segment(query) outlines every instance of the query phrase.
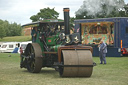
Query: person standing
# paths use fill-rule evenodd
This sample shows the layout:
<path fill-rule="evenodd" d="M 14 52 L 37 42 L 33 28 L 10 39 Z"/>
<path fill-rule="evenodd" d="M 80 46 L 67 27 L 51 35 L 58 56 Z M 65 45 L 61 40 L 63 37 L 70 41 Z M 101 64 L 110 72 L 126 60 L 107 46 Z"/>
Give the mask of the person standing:
<path fill-rule="evenodd" d="M 100 45 L 98 45 L 99 49 L 99 54 L 100 60 L 100 64 L 103 64 L 103 61 L 105 65 L 106 63 L 106 56 L 107 50 L 107 46 L 102 39 L 100 42 Z"/>
<path fill-rule="evenodd" d="M 32 42 L 36 42 L 37 31 L 37 27 L 33 27 L 32 32 L 31 30 Z"/>

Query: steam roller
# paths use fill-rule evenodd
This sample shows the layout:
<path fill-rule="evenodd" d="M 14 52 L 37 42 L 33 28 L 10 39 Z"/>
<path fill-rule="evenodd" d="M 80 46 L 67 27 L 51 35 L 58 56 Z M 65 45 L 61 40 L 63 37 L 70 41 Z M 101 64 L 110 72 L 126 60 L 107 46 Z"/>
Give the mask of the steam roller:
<path fill-rule="evenodd" d="M 37 29 L 36 40 L 32 40 L 32 43 L 29 43 L 26 47 L 26 48 L 21 55 L 21 60 L 20 67 L 22 68 L 26 68 L 29 72 L 34 73 L 38 73 L 40 72 L 42 68 L 47 67 L 55 68 L 56 71 L 58 71 L 61 77 L 90 77 L 92 74 L 94 64 L 93 61 L 92 56 L 93 48 L 90 46 L 86 46 L 81 44 L 81 36 L 80 32 L 75 31 L 72 33 L 70 33 L 69 22 L 69 8 L 64 8 L 64 20 L 54 19 L 49 19 L 41 21 L 29 23 L 22 26 L 25 28 L 25 27 L 29 27 L 33 28 L 32 31 L 33 31 L 35 27 Z"/>

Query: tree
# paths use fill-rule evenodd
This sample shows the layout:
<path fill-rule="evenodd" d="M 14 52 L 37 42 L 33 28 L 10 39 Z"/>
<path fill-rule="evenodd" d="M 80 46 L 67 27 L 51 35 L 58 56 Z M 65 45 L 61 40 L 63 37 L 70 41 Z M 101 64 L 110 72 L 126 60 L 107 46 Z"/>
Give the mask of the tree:
<path fill-rule="evenodd" d="M 76 14 L 76 18 L 83 18 L 88 19 L 97 18 L 101 18 L 116 17 L 122 17 L 123 11 L 122 11 L 119 9 L 124 9 L 124 4 L 125 6 L 124 0 L 84 0 L 83 5 L 77 10 L 75 14 Z"/>
<path fill-rule="evenodd" d="M 36 15 L 31 16 L 30 18 L 32 21 L 33 22 L 45 19 L 57 19 L 59 17 L 59 13 L 57 11 L 56 12 L 54 8 L 50 9 L 48 6 L 48 8 L 40 9 L 40 13 L 39 11 Z"/>
<path fill-rule="evenodd" d="M 0 19 L 0 38 L 2 38 L 6 36 L 20 36 L 22 31 L 22 28 L 20 24 L 19 25 L 16 23 L 15 22 L 10 24 L 7 20 L 4 21 Z"/>
<path fill-rule="evenodd" d="M 32 22 L 38 21 L 40 17 L 38 15 L 34 15 L 29 18 L 33 21 Z"/>
<path fill-rule="evenodd" d="M 0 25 L 0 37 L 1 39 L 6 35 L 5 30 L 3 25 Z"/>
<path fill-rule="evenodd" d="M 22 29 L 20 25 L 16 25 L 18 24 L 14 22 L 12 25 L 11 23 L 9 27 L 10 35 L 11 36 L 20 36 L 21 35 L 21 31 Z"/>
<path fill-rule="evenodd" d="M 128 17 L 128 4 L 125 4 L 123 8 L 124 9 L 120 9 L 119 15 L 122 16 Z"/>
<path fill-rule="evenodd" d="M 5 31 L 7 37 L 10 31 L 9 30 L 10 23 L 9 25 L 9 23 L 6 19 L 5 21 L 2 22 L 4 22 L 3 24 Z"/>
<path fill-rule="evenodd" d="M 72 27 L 74 23 L 74 20 L 77 18 L 71 17 L 70 18 L 70 23 Z"/>

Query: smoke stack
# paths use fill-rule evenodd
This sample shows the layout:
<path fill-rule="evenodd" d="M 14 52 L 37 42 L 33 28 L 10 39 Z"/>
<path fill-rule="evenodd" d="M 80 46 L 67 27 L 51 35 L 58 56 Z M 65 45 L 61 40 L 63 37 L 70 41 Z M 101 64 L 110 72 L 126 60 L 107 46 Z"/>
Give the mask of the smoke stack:
<path fill-rule="evenodd" d="M 68 34 L 70 34 L 69 25 L 69 10 L 70 12 L 69 8 L 65 8 L 63 9 L 64 13 L 64 22 L 65 28 L 65 32 L 66 36 Z"/>

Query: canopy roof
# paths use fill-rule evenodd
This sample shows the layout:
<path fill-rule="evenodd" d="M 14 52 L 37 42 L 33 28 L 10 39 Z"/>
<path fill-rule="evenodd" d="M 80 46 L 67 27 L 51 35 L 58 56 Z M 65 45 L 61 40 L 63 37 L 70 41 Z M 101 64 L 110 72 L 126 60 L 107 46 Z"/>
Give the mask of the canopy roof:
<path fill-rule="evenodd" d="M 35 27 L 41 25 L 39 24 L 44 24 L 57 23 L 61 23 L 59 24 L 64 23 L 64 20 L 58 19 L 45 19 L 45 20 L 34 22 L 23 25 L 21 26 L 25 28 L 31 27 Z"/>

